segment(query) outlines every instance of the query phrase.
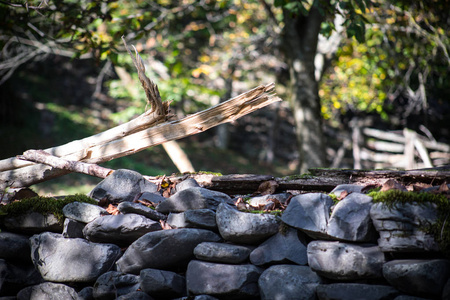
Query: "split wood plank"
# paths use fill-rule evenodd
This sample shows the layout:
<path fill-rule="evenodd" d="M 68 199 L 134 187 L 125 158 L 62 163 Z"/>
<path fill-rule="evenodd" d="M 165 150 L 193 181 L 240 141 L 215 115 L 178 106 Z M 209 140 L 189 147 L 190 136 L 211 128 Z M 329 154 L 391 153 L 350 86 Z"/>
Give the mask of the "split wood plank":
<path fill-rule="evenodd" d="M 207 109 L 179 120 L 170 121 L 129 134 L 115 128 L 109 130 L 119 134 L 115 137 L 108 133 L 107 138 L 108 142 L 96 143 L 96 137 L 102 137 L 102 133 L 86 139 L 69 143 L 60 147 L 64 149 L 75 149 L 64 152 L 65 156 L 82 159 L 71 159 L 79 161 L 98 164 L 117 158 L 136 153 L 150 147 L 158 145 L 168 141 L 175 140 L 202 132 L 221 124 L 230 122 L 275 102 L 282 100 L 274 94 L 274 82 L 267 85 L 259 86 L 238 96 Z M 0 190 L 9 187 L 24 187 L 61 176 L 69 172 L 46 165 L 38 164 L 7 170 L 0 173 Z M 59 152 L 52 151 L 48 153 L 56 156 L 61 156 Z M 81 149 L 80 145 L 87 147 Z"/>

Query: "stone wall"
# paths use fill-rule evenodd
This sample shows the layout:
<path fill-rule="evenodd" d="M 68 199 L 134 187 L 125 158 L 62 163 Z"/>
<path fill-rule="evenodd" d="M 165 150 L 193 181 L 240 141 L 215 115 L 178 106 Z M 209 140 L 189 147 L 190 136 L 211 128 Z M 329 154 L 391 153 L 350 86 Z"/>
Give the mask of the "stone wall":
<path fill-rule="evenodd" d="M 60 224 L 56 218 L 32 213 L 20 216 L 2 218 L 0 237 L 0 299 L 101 299 L 398 299 L 450 299 L 450 261 L 445 259 L 433 237 L 423 231 L 424 225 L 436 222 L 438 215 L 436 206 L 431 204 L 416 205 L 407 203 L 391 209 L 380 203 L 373 204 L 371 197 L 361 193 L 361 187 L 352 185 L 338 186 L 332 193 L 338 197 L 343 192 L 350 194 L 336 204 L 328 194 L 312 193 L 293 196 L 288 193 L 252 197 L 236 206 L 237 201 L 228 195 L 199 187 L 194 180 L 189 179 L 177 184 L 175 193 L 167 198 L 162 197 L 156 187 L 134 171 L 118 170 L 95 187 L 90 196 L 101 202 L 117 202 L 119 214 L 111 215 L 100 206 L 76 202 L 66 205 L 63 210 L 65 218 L 64 224 Z M 277 203 L 288 204 L 282 215 L 258 214 L 243 211 L 246 205 L 269 207 Z M 140 203 L 157 203 L 155 210 Z"/>

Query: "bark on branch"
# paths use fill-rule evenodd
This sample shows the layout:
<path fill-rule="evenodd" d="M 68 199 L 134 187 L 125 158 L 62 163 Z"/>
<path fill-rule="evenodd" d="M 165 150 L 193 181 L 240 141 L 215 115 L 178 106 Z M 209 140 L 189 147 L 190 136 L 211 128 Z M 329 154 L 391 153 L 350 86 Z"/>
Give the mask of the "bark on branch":
<path fill-rule="evenodd" d="M 276 177 L 268 175 L 240 174 L 235 174 L 219 176 L 212 174 L 188 174 L 164 177 L 164 179 L 176 183 L 188 178 L 193 178 L 202 186 L 210 189 L 220 191 L 232 195 L 242 194 L 243 195 L 254 193 L 263 182 L 270 181 L 275 181 L 278 186 L 276 192 L 284 192 L 288 191 L 303 192 L 329 192 L 339 184 L 354 184 L 363 186 L 370 185 L 381 185 L 390 179 L 394 179 L 406 185 L 421 183 L 439 185 L 445 182 L 450 176 L 450 165 L 429 169 L 424 169 L 404 171 L 384 170 L 367 171 L 361 170 L 323 169 L 310 169 L 311 175 L 307 176 L 298 176 Z M 146 179 L 155 183 L 160 183 L 161 178 L 146 176 Z"/>
<path fill-rule="evenodd" d="M 161 144 L 168 141 L 175 140 L 201 132 L 221 124 L 233 121 L 270 104 L 282 100 L 274 94 L 274 85 L 275 84 L 262 85 L 227 101 L 205 110 L 178 120 L 166 122 L 152 127 L 148 127 L 148 118 L 155 122 L 161 122 L 168 116 L 148 116 L 146 112 L 135 120 L 91 137 L 54 148 L 47 149 L 46 152 L 58 157 L 71 160 L 97 164 L 138 152 L 150 147 Z M 2 165 L 4 171 L 0 173 L 0 189 L 8 187 L 21 187 L 28 186 L 66 174 L 71 171 L 54 168 L 47 165 L 27 163 L 15 158 L 11 158 L 0 162 L 0 168 Z M 142 130 L 142 123 L 146 124 Z"/>
<path fill-rule="evenodd" d="M 95 164 L 84 163 L 82 162 L 63 159 L 52 155 L 42 150 L 28 150 L 23 153 L 23 155 L 17 155 L 18 159 L 30 161 L 43 164 L 59 169 L 85 174 L 101 178 L 105 178 L 113 172 L 114 170 L 107 168 L 102 167 Z"/>

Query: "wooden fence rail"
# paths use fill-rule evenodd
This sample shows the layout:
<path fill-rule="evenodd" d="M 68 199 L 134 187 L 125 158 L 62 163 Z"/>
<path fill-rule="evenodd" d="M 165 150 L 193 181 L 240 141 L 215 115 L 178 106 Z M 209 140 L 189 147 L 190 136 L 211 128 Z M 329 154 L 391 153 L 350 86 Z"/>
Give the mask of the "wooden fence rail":
<path fill-rule="evenodd" d="M 450 163 L 450 145 L 443 143 L 439 143 L 412 130 L 406 128 L 402 131 L 384 131 L 372 128 L 354 128 L 353 136 L 359 136 L 358 139 L 353 138 L 352 143 L 355 163 L 355 167 L 374 168 L 387 168 L 392 167 L 405 169 L 430 168 L 436 166 L 445 165 Z M 355 134 L 355 129 L 360 132 Z M 357 153 L 355 154 L 355 148 Z"/>

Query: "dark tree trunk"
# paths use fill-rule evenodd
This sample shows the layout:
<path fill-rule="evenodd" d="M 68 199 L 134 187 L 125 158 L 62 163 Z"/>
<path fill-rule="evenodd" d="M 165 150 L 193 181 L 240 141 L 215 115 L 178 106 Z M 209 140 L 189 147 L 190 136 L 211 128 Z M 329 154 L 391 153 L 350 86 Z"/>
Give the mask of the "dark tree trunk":
<path fill-rule="evenodd" d="M 317 50 L 318 38 L 323 17 L 315 7 L 312 7 L 307 16 L 301 15 L 294 16 L 290 11 L 284 11 L 284 20 L 285 24 L 283 46 L 289 68 L 292 87 L 292 92 L 290 104 L 293 110 L 296 124 L 296 131 L 299 153 L 299 167 L 301 173 L 305 173 L 309 168 L 322 167 L 326 167 L 326 162 L 325 149 L 323 137 L 320 99 L 318 93 L 318 83 L 315 77 L 315 70 L 314 61 Z"/>

